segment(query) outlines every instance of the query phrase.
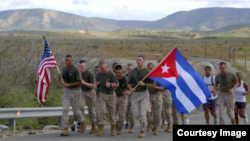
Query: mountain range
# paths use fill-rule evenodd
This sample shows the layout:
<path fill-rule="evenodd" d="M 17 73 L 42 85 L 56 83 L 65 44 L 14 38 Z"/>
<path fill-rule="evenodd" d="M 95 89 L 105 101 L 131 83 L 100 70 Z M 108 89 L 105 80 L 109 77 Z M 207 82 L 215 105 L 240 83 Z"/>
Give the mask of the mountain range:
<path fill-rule="evenodd" d="M 0 11 L 0 31 L 23 30 L 53 31 L 86 30 L 87 28 L 91 32 L 107 32 L 123 30 L 155 30 L 178 31 L 189 31 L 193 32 L 208 31 L 213 31 L 215 30 L 220 31 L 220 28 L 224 29 L 226 27 L 238 27 L 242 25 L 250 24 L 250 8 L 228 8 L 230 7 L 222 8 L 215 7 L 213 8 L 201 8 L 189 11 L 180 11 L 167 16 L 161 19 L 154 21 L 146 21 L 124 20 L 118 20 L 99 18 L 93 18 L 57 11 L 53 10 L 41 9 L 24 9 L 16 10 Z"/>

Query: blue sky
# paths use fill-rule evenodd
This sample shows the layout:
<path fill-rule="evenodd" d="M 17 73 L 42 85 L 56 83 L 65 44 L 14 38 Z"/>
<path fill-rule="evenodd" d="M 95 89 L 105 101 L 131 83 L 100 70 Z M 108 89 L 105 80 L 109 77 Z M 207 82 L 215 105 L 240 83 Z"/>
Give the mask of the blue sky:
<path fill-rule="evenodd" d="M 41 8 L 61 11 L 75 14 L 88 17 L 97 17 L 113 19 L 122 20 L 138 20 L 151 21 L 160 19 L 170 14 L 174 13 L 178 11 L 187 11 L 199 8 L 212 7 L 223 7 L 246 8 L 250 8 L 250 0 L 0 0 L 0 11 L 19 9 Z"/>

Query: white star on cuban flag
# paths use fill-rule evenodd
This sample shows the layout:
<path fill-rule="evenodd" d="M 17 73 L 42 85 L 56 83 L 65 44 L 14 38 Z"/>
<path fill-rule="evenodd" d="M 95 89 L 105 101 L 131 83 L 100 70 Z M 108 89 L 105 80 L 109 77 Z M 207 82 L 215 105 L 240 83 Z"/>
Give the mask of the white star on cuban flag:
<path fill-rule="evenodd" d="M 166 72 L 167 74 L 168 72 L 169 66 L 168 68 L 167 64 L 164 65 L 166 66 L 162 66 L 162 70 L 163 68 L 162 73 Z"/>

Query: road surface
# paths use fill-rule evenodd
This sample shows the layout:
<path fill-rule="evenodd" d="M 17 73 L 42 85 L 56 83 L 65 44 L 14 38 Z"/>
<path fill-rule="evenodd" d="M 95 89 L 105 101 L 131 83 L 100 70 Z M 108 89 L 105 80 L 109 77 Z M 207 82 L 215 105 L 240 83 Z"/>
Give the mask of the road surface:
<path fill-rule="evenodd" d="M 70 136 L 66 137 L 62 137 L 60 136 L 60 132 L 46 133 L 31 135 L 8 137 L 0 138 L 1 141 L 52 141 L 133 141 L 137 140 L 150 141 L 172 141 L 173 135 L 172 137 L 172 133 L 170 133 L 164 132 L 164 128 L 159 130 L 159 135 L 153 135 L 152 132 L 146 132 L 146 136 L 142 139 L 137 137 L 139 133 L 139 125 L 137 125 L 134 133 L 128 133 L 128 129 L 123 129 L 124 133 L 121 135 L 113 137 L 110 134 L 110 128 L 108 127 L 105 128 L 105 135 L 101 137 L 98 137 L 94 134 L 88 134 L 89 130 L 88 128 L 83 134 L 75 132 L 70 132 Z M 198 115 L 192 115 L 188 116 L 189 120 L 189 125 L 186 126 L 198 125 L 205 124 L 204 114 L 200 114 Z M 231 122 L 228 117 L 225 110 L 225 120 L 226 124 L 231 124 Z M 248 116 L 249 121 L 250 111 L 250 107 L 249 104 L 246 108 L 246 112 L 249 116 Z M 243 124 L 243 119 L 240 118 L 240 124 Z M 213 123 L 212 119 L 210 123 Z"/>

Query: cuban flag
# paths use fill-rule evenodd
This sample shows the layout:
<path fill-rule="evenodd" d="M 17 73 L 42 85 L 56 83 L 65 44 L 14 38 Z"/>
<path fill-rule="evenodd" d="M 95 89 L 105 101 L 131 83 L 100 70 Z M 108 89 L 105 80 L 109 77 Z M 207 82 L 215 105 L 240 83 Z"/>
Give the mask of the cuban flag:
<path fill-rule="evenodd" d="M 176 46 L 165 58 L 165 59 L 161 61 L 156 68 L 152 71 L 150 73 L 147 77 L 161 84 L 162 86 L 170 91 L 172 95 L 175 106 L 178 112 L 182 114 L 187 114 L 202 104 L 206 103 L 211 96 L 211 94 L 208 88 L 205 83 L 199 75 L 195 70 L 185 59 L 180 53 Z"/>

